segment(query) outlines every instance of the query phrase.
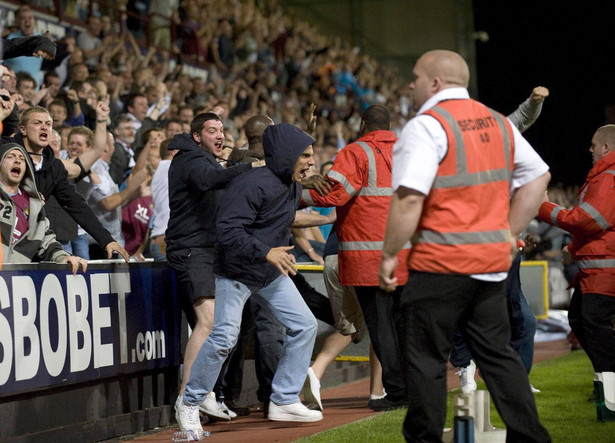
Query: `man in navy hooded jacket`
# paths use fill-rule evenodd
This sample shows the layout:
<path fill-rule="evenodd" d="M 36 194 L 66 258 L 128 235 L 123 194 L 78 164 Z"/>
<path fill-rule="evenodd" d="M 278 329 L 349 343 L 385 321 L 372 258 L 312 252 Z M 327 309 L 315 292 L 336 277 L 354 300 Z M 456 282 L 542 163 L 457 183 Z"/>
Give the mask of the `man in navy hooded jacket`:
<path fill-rule="evenodd" d="M 277 371 L 273 379 L 268 418 L 275 421 L 313 422 L 322 419 L 322 412 L 309 410 L 300 402 L 299 393 L 305 380 L 317 331 L 317 323 L 289 276 L 296 273 L 295 260 L 289 252 L 290 228 L 301 199 L 301 180 L 313 164 L 312 137 L 293 125 L 283 123 L 267 127 L 263 136 L 266 166 L 246 172 L 232 180 L 227 189 L 218 213 L 215 272 L 216 276 L 216 296 L 214 326 L 207 340 L 196 357 L 182 400 L 178 402 L 177 417 L 180 427 L 185 430 L 201 430 L 198 406 L 213 388 L 224 360 L 235 344 L 240 330 L 243 307 L 247 299 L 252 296 L 264 309 L 268 309 L 286 329 L 286 338 Z"/>

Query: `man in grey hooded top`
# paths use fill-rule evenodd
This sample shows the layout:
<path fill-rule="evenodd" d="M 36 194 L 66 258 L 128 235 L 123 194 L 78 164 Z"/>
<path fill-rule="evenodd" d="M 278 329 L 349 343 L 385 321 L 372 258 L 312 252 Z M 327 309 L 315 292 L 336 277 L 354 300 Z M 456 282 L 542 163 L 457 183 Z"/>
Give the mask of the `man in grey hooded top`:
<path fill-rule="evenodd" d="M 301 196 L 301 180 L 313 165 L 312 137 L 293 125 L 283 123 L 267 127 L 263 137 L 266 166 L 246 172 L 233 179 L 227 189 L 218 214 L 215 272 L 216 276 L 216 300 L 213 329 L 193 364 L 189 381 L 177 409 L 176 418 L 182 430 L 202 431 L 198 413 L 198 406 L 213 388 L 224 360 L 235 344 L 239 333 L 243 308 L 247 299 L 252 296 L 264 309 L 268 309 L 286 329 L 286 338 L 278 368 L 273 380 L 268 419 L 276 421 L 312 422 L 322 419 L 322 412 L 309 410 L 300 402 L 299 395 L 307 374 L 317 330 L 317 323 L 289 276 L 296 273 L 295 261 L 289 250 L 290 231 Z"/>
<path fill-rule="evenodd" d="M 58 263 L 71 263 L 73 275 L 81 267 L 85 273 L 87 267 L 87 261 L 71 255 L 64 251 L 51 230 L 43 208 L 44 203 L 36 187 L 32 165 L 29 160 L 29 156 L 24 147 L 16 143 L 8 143 L 0 146 L 0 233 L 2 240 L 2 263 L 29 263 L 33 261 L 52 261 Z"/>

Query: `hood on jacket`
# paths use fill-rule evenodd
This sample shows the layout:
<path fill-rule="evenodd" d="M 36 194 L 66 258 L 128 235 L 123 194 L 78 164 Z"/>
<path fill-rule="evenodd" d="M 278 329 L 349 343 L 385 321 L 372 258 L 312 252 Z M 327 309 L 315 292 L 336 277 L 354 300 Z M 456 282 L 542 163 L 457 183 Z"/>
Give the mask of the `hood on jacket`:
<path fill-rule="evenodd" d="M 263 136 L 263 144 L 265 155 L 266 166 L 274 172 L 283 182 L 288 183 L 292 181 L 293 170 L 296 162 L 303 152 L 311 145 L 315 142 L 315 139 L 299 128 L 291 124 L 285 123 L 280 123 L 266 127 Z"/>
<path fill-rule="evenodd" d="M 24 161 L 25 173 L 21 183 L 21 186 L 29 195 L 38 197 L 38 191 L 37 191 L 34 177 L 34 173 L 31 161 L 29 159 L 29 155 L 24 147 L 17 143 L 6 143 L 0 146 L 0 164 L 2 163 L 7 153 L 17 148 L 24 155 Z"/>
<path fill-rule="evenodd" d="M 186 133 L 182 133 L 180 134 L 176 134 L 166 148 L 169 150 L 188 151 L 202 150 L 203 152 L 207 152 L 200 147 L 195 141 L 192 136 Z"/>

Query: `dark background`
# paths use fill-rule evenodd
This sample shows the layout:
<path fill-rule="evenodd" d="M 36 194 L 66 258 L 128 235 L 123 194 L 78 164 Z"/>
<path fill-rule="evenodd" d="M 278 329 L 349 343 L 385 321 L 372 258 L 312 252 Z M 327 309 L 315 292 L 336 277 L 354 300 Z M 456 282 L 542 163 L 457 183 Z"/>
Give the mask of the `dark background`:
<path fill-rule="evenodd" d="M 535 86 L 546 86 L 550 93 L 543 106 L 542 114 L 534 125 L 523 134 L 551 167 L 552 184 L 581 185 L 591 166 L 591 157 L 588 151 L 592 135 L 598 127 L 606 123 L 615 123 L 607 119 L 607 105 L 615 103 L 615 24 L 614 7 L 592 2 L 577 2 L 568 6 L 563 2 L 509 2 L 474 0 L 475 30 L 488 32 L 490 38 L 487 43 L 476 42 L 477 60 L 478 100 L 505 114 L 509 114 L 529 95 Z"/>

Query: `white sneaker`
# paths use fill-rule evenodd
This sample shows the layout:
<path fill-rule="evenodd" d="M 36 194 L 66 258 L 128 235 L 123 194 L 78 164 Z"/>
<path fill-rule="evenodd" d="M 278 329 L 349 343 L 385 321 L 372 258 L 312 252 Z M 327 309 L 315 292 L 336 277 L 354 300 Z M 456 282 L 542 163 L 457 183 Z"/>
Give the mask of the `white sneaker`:
<path fill-rule="evenodd" d="M 323 416 L 321 411 L 307 409 L 308 408 L 300 402 L 287 405 L 278 405 L 271 401 L 269 402 L 268 419 L 272 421 L 304 422 L 313 422 L 322 420 Z"/>
<path fill-rule="evenodd" d="M 532 393 L 538 393 L 542 392 L 540 390 L 535 388 L 532 384 L 530 384 L 530 388 Z"/>
<path fill-rule="evenodd" d="M 182 394 L 177 399 L 175 405 L 175 417 L 179 426 L 182 431 L 195 431 L 197 434 L 204 431 L 201 424 L 199 416 L 199 405 L 188 405 L 184 403 Z"/>
<path fill-rule="evenodd" d="M 219 409 L 226 413 L 232 419 L 236 418 L 237 416 L 237 414 L 233 411 L 229 409 L 223 400 L 217 402 Z"/>
<path fill-rule="evenodd" d="M 370 394 L 369 400 L 376 400 L 384 398 L 386 396 L 386 392 L 384 388 L 383 389 L 383 393 L 382 395 Z"/>
<path fill-rule="evenodd" d="M 322 412 L 323 408 L 320 395 L 320 384 L 319 380 L 314 373 L 313 369 L 310 367 L 307 372 L 307 376 L 301 394 L 303 394 L 304 400 L 307 403 L 313 403 L 317 405 L 319 410 Z"/>
<path fill-rule="evenodd" d="M 217 403 L 215 394 L 212 390 L 207 396 L 205 400 L 198 405 L 200 411 L 206 414 L 210 417 L 225 420 L 231 420 L 230 415 L 220 408 Z"/>
<path fill-rule="evenodd" d="M 460 376 L 460 387 L 463 394 L 469 394 L 476 391 L 477 387 L 476 382 L 474 378 L 475 376 L 476 366 L 473 360 L 471 360 L 470 365 L 464 368 L 460 368 L 456 374 Z"/>

